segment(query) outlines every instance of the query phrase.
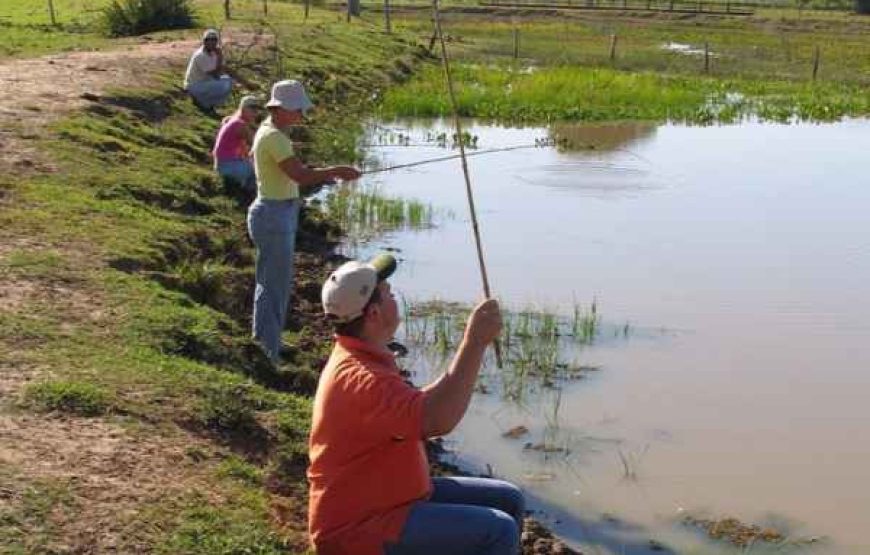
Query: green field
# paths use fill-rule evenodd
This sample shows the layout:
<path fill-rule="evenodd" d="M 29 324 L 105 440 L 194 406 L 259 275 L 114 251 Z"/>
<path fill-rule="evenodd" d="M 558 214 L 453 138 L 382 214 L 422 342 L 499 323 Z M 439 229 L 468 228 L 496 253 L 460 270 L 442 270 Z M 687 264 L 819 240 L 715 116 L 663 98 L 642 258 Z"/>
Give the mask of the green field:
<path fill-rule="evenodd" d="M 646 119 L 683 121 L 695 123 L 730 122 L 751 115 L 778 121 L 797 119 L 827 121 L 841 117 L 866 115 L 870 110 L 870 58 L 862 54 L 870 49 L 870 17 L 814 11 L 800 18 L 757 16 L 747 18 L 660 14 L 650 18 L 637 14 L 595 14 L 591 12 L 567 12 L 557 16 L 543 12 L 534 16 L 508 12 L 478 13 L 446 9 L 443 19 L 450 54 L 456 65 L 460 110 L 463 115 L 517 121 Z M 443 79 L 437 70 L 427 71 L 408 86 L 390 91 L 383 104 L 384 115 L 438 116 L 447 113 L 443 93 Z M 406 11 L 397 16 L 399 27 L 423 39 L 431 37 L 431 22 L 420 12 Z"/>

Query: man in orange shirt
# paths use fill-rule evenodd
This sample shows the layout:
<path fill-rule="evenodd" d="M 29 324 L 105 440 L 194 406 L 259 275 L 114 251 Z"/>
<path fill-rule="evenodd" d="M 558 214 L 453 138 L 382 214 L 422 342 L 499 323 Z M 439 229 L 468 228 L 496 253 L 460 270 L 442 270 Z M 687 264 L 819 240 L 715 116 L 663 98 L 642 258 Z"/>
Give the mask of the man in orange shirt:
<path fill-rule="evenodd" d="M 473 478 L 430 478 L 424 444 L 426 438 L 447 434 L 459 423 L 468 406 L 485 351 L 500 333 L 502 323 L 498 302 L 486 299 L 472 310 L 460 347 L 446 374 L 420 390 L 405 383 L 387 346 L 400 324 L 398 306 L 386 279 L 395 271 L 396 260 L 383 254 L 369 263 L 348 262 L 331 274 L 322 289 L 324 312 L 336 324 L 336 345 L 321 376 L 315 398 L 310 445 L 309 533 L 318 555 L 517 555 L 525 501 L 519 489 L 504 481 Z"/>

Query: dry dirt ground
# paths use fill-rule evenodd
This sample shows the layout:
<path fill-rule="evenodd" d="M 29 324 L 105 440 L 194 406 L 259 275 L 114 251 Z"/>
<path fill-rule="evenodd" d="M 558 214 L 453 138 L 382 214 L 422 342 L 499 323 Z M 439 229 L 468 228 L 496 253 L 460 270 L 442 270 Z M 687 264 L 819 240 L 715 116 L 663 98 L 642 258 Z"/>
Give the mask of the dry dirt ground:
<path fill-rule="evenodd" d="M 0 61 L 0 172 L 52 171 L 51 162 L 37 152 L 30 142 L 44 133 L 46 124 L 71 111 L 85 107 L 89 95 L 98 96 L 107 90 L 145 85 L 148 76 L 169 70 L 177 72 L 179 88 L 182 83 L 187 60 L 200 43 L 196 40 L 156 41 L 145 38 L 137 44 L 129 44 L 124 49 L 56 54 L 37 58 Z M 265 35 L 236 32 L 225 34 L 223 43 L 225 51 L 249 49 L 252 44 L 262 44 L 269 40 Z"/>
<path fill-rule="evenodd" d="M 46 124 L 71 111 L 83 107 L 87 102 L 85 96 L 91 94 L 98 95 L 107 89 L 141 84 L 144 75 L 169 68 L 182 68 L 189 54 L 198 46 L 196 41 L 146 42 L 130 46 L 123 50 L 79 52 L 0 62 L 0 150 L 3 154 L 0 164 L 0 172 L 14 171 L 18 173 L 32 169 L 39 171 L 52 171 L 51 162 L 37 152 L 31 144 L 33 139 L 42 136 Z"/>

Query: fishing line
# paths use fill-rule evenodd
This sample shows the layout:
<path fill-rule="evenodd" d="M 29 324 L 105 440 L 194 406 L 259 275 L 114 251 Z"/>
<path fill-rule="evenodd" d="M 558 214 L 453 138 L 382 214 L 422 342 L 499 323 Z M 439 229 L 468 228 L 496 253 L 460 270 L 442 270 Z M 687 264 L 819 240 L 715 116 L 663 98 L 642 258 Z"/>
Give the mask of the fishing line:
<path fill-rule="evenodd" d="M 452 107 L 454 124 L 460 152 L 460 157 L 466 189 L 467 197 L 477 253 L 481 277 L 485 296 L 488 300 L 492 297 L 484 258 L 481 238 L 476 213 L 473 194 L 467 162 L 463 137 L 464 137 L 458 109 L 458 105 L 455 97 L 446 44 L 442 30 L 438 0 L 433 0 L 435 31 L 441 46 L 443 64 L 447 88 Z M 500 344 L 497 338 L 493 343 L 497 367 L 503 368 Z"/>
<path fill-rule="evenodd" d="M 486 154 L 501 152 L 505 152 L 523 149 L 536 148 L 541 148 L 540 146 L 532 145 L 516 145 L 514 146 L 497 148 L 481 150 L 470 153 L 464 153 L 462 146 L 460 153 L 402 164 L 387 167 L 364 170 L 360 173 L 364 175 L 369 174 L 379 173 L 412 167 L 433 163 L 452 160 L 458 158 L 462 158 L 464 163 L 466 158 Z M 475 223 L 475 229 L 477 228 Z"/>

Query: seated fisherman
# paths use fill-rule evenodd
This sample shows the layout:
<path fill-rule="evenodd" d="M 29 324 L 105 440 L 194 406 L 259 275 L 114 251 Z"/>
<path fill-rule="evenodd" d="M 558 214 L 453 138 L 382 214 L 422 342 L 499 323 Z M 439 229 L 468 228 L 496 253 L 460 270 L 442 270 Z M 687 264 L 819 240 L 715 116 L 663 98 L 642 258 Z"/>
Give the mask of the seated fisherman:
<path fill-rule="evenodd" d="M 309 533 L 318 555 L 517 555 L 524 509 L 523 495 L 517 487 L 504 481 L 476 478 L 430 478 L 424 442 L 428 438 L 443 435 L 454 429 L 467 410 L 487 345 L 493 342 L 502 328 L 500 309 L 495 299 L 479 303 L 470 315 L 459 350 L 446 373 L 420 390 L 410 386 L 401 376 L 392 353 L 386 347 L 400 324 L 399 310 L 387 279 L 396 268 L 395 258 L 383 254 L 369 263 L 347 262 L 330 275 L 322 289 L 323 307 L 336 329 L 335 347 L 321 376 L 315 398 L 309 448 Z"/>
<path fill-rule="evenodd" d="M 219 33 L 213 29 L 208 29 L 203 36 L 203 45 L 192 54 L 186 72 L 184 83 L 184 89 L 191 95 L 198 106 L 203 109 L 210 110 L 225 103 L 228 99 L 232 90 L 232 78 L 225 74 L 226 70 L 224 66 L 223 56 L 219 41 Z"/>
<path fill-rule="evenodd" d="M 254 128 L 257 124 L 261 106 L 261 102 L 254 96 L 245 96 L 241 100 L 238 110 L 233 114 L 225 118 L 217 134 L 215 144 L 212 152 L 218 174 L 226 181 L 233 181 L 245 191 L 252 192 L 256 190 L 256 178 L 250 151 L 254 133 Z"/>

